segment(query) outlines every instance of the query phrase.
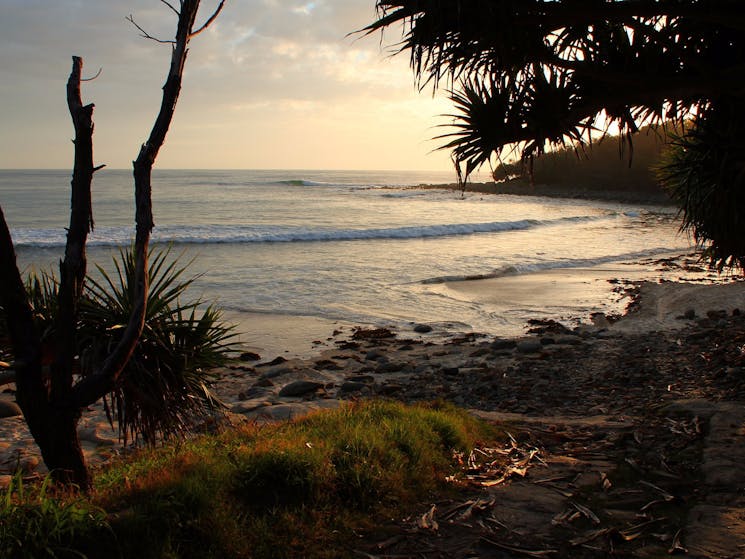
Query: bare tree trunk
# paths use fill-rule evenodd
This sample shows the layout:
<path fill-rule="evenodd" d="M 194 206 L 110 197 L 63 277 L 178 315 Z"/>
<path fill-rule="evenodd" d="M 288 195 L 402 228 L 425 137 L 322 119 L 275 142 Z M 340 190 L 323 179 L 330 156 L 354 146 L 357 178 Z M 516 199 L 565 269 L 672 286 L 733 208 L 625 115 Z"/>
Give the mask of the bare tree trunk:
<path fill-rule="evenodd" d="M 81 380 L 72 390 L 77 406 L 84 407 L 93 403 L 112 390 L 134 350 L 144 325 L 148 288 L 148 257 L 150 234 L 154 225 L 151 196 L 151 174 L 153 166 L 171 123 L 180 91 L 189 42 L 201 0 L 183 0 L 179 14 L 177 33 L 173 46 L 170 69 L 163 91 L 161 107 L 148 139 L 141 147 L 138 157 L 133 163 L 133 171 L 135 186 L 135 202 L 136 232 L 134 252 L 135 256 L 135 297 L 133 310 L 121 340 L 97 372 Z M 222 7 L 222 2 L 210 22 Z"/>
<path fill-rule="evenodd" d="M 77 347 L 76 336 L 79 302 L 82 295 L 86 273 L 86 241 L 93 224 L 91 205 L 91 181 L 97 168 L 93 166 L 93 104 L 82 106 L 80 91 L 82 59 L 73 56 L 73 67 L 67 86 L 68 105 L 75 128 L 75 162 L 73 171 L 70 220 L 64 260 L 60 263 L 59 312 L 55 326 L 55 356 L 49 376 L 44 376 L 40 335 L 34 325 L 31 307 L 18 267 L 9 229 L 0 207 L 0 300 L 8 317 L 8 327 L 15 357 L 16 397 L 32 434 L 40 449 L 45 462 L 56 480 L 88 489 L 90 480 L 77 433 L 81 410 L 97 401 L 114 388 L 136 346 L 144 325 L 148 292 L 148 250 L 153 221 L 151 193 L 151 172 L 172 120 L 181 87 L 189 40 L 212 23 L 224 6 L 225 0 L 221 0 L 216 10 L 202 27 L 193 31 L 200 0 L 182 0 L 169 73 L 164 87 L 161 107 L 147 142 L 143 144 L 134 165 L 136 224 L 135 253 L 136 260 L 134 309 L 121 340 L 98 370 L 75 383 L 73 373 Z"/>

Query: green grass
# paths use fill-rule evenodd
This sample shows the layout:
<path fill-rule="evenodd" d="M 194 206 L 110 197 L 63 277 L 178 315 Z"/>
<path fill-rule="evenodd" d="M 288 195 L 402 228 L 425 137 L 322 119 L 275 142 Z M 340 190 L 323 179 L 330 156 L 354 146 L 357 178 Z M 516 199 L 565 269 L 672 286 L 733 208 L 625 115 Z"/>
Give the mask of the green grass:
<path fill-rule="evenodd" d="M 411 511 L 417 503 L 449 489 L 444 478 L 458 471 L 454 452 L 466 452 L 479 440 L 494 440 L 493 429 L 462 411 L 445 405 L 411 406 L 387 402 L 367 402 L 311 415 L 293 422 L 267 426 L 248 425 L 216 435 L 205 435 L 162 448 L 146 450 L 97 474 L 89 501 L 60 500 L 55 507 L 74 506 L 86 511 L 90 518 L 78 532 L 83 535 L 108 527 L 111 533 L 91 552 L 82 536 L 79 547 L 88 557 L 187 558 L 292 557 L 351 557 L 356 534 L 368 532 L 378 523 Z M 7 498 L 22 507 L 23 513 L 0 517 L 0 526 L 12 521 L 15 541 L 24 542 L 23 519 L 35 515 L 39 504 L 16 492 Z"/>

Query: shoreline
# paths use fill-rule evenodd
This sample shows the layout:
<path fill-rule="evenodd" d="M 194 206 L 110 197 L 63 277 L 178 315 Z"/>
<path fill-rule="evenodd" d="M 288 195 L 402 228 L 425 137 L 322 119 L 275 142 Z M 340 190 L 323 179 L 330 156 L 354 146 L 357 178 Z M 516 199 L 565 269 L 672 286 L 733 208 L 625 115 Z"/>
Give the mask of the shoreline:
<path fill-rule="evenodd" d="M 598 394 L 583 393 L 579 387 L 612 373 L 606 371 L 640 359 L 668 360 L 672 340 L 676 352 L 702 352 L 707 340 L 734 327 L 745 334 L 745 280 L 715 283 L 662 281 L 635 283 L 634 302 L 622 318 L 597 313 L 590 321 L 571 328 L 551 319 L 537 318 L 526 332 L 516 336 L 499 336 L 468 332 L 441 339 L 438 333 L 340 325 L 306 356 L 246 357 L 216 371 L 218 377 L 213 390 L 227 406 L 227 417 L 232 424 L 248 421 L 282 421 L 363 398 L 390 398 L 409 403 L 445 399 L 460 407 L 485 412 L 550 415 L 569 412 L 583 416 L 603 408 L 608 416 L 626 413 L 627 398 L 611 404 L 604 399 L 611 387 Z M 9 483 L 12 471 L 18 464 L 28 477 L 43 476 L 47 471 L 21 416 L 0 418 L 0 487 Z M 79 429 L 83 449 L 91 467 L 97 468 L 130 450 L 123 449 L 99 401 L 84 414 Z M 665 390 L 654 398 L 684 397 L 685 392 Z M 669 379 L 654 379 L 675 387 L 676 369 L 671 370 Z M 6 402 L 14 400 L 6 391 L 0 398 Z M 680 340 L 693 340 L 691 347 Z M 621 404 L 615 412 L 608 411 Z"/>
<path fill-rule="evenodd" d="M 561 268 L 421 285 L 435 297 L 447 297 L 463 305 L 483 307 L 485 320 L 482 324 L 462 324 L 456 315 L 438 322 L 381 319 L 377 321 L 358 323 L 315 316 L 224 311 L 226 321 L 235 324 L 239 342 L 244 351 L 256 352 L 268 361 L 276 357 L 308 359 L 333 346 L 339 335 L 346 334 L 357 328 L 391 328 L 416 341 L 426 340 L 441 344 L 463 335 L 483 334 L 488 336 L 517 337 L 525 334 L 531 320 L 555 320 L 569 327 L 592 323 L 594 315 L 621 316 L 633 299 L 633 285 L 642 282 L 661 282 L 682 281 L 697 284 L 715 284 L 729 281 L 701 265 L 695 253 L 680 254 L 676 252 L 654 258 L 611 262 L 590 266 Z M 430 330 L 424 335 L 413 330 L 418 326 Z"/>
<path fill-rule="evenodd" d="M 539 183 L 531 186 L 527 179 L 519 178 L 497 182 L 470 182 L 466 184 L 465 192 L 493 195 L 508 195 L 571 199 L 592 200 L 608 202 L 629 203 L 668 207 L 676 205 L 661 188 L 640 188 L 628 187 L 624 188 L 612 187 L 604 189 L 589 185 L 561 184 Z M 462 187 L 455 183 L 447 184 L 422 184 L 410 188 L 417 189 L 462 191 Z"/>

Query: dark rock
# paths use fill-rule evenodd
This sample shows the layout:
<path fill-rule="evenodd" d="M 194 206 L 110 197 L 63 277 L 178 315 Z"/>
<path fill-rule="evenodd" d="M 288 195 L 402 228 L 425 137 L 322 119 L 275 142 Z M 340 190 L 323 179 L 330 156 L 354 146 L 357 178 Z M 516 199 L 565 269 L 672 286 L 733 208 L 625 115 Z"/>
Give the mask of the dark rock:
<path fill-rule="evenodd" d="M 282 388 L 279 393 L 279 397 L 293 397 L 302 396 L 309 393 L 314 392 L 319 389 L 323 388 L 323 384 L 317 382 L 304 380 L 299 380 L 290 383 Z"/>
<path fill-rule="evenodd" d="M 574 335 L 563 335 L 565 336 L 560 336 L 555 339 L 556 343 L 562 345 L 578 345 L 582 343 L 581 337 Z"/>
<path fill-rule="evenodd" d="M 733 317 L 739 317 L 741 316 L 741 312 L 739 308 L 734 308 L 731 313 Z"/>
<path fill-rule="evenodd" d="M 365 356 L 365 360 L 369 361 L 386 360 L 387 359 L 384 353 L 376 349 L 371 349 L 373 350 L 368 351 Z"/>
<path fill-rule="evenodd" d="M 363 390 L 369 388 L 369 385 L 364 383 L 358 382 L 344 382 L 339 389 L 339 393 L 345 393 L 358 392 Z"/>
<path fill-rule="evenodd" d="M 273 360 L 269 362 L 260 364 L 257 366 L 272 366 L 276 365 L 281 364 L 287 361 L 288 360 L 281 356 L 278 356 Z"/>
<path fill-rule="evenodd" d="M 696 313 L 694 309 L 688 309 L 683 313 L 683 318 L 688 320 L 692 320 L 696 318 Z"/>
<path fill-rule="evenodd" d="M 538 340 L 524 340 L 517 343 L 516 348 L 519 353 L 530 354 L 539 352 L 542 348 L 542 343 Z"/>
<path fill-rule="evenodd" d="M 278 377 L 285 374 L 292 372 L 292 369 L 289 367 L 277 367 L 262 374 L 261 378 L 266 379 L 270 379 Z"/>
<path fill-rule="evenodd" d="M 379 392 L 384 395 L 391 395 L 401 391 L 404 387 L 402 385 L 395 383 L 388 383 L 383 385 L 379 387 Z"/>
<path fill-rule="evenodd" d="M 346 382 L 362 383 L 374 383 L 374 377 L 370 375 L 355 375 L 347 377 Z"/>
<path fill-rule="evenodd" d="M 444 375 L 451 376 L 455 376 L 459 374 L 460 370 L 458 367 L 446 367 L 441 369 L 441 371 Z"/>
<path fill-rule="evenodd" d="M 418 324 L 413 327 L 414 332 L 421 333 L 427 333 L 432 332 L 433 328 L 429 325 L 425 324 Z"/>
<path fill-rule="evenodd" d="M 253 386 L 258 387 L 270 387 L 274 386 L 274 383 L 268 377 L 264 376 L 260 378 L 253 384 Z"/>
<path fill-rule="evenodd" d="M 258 353 L 252 352 L 248 352 L 248 351 L 240 354 L 239 359 L 241 361 L 257 361 L 261 359 L 261 357 Z"/>
<path fill-rule="evenodd" d="M 332 360 L 325 359 L 317 361 L 314 365 L 316 369 L 321 370 L 338 370 L 342 368 L 342 367 Z"/>
<path fill-rule="evenodd" d="M 490 345 L 491 349 L 495 350 L 499 350 L 512 349 L 516 347 L 518 343 L 514 340 L 508 339 L 496 339 Z"/>
<path fill-rule="evenodd" d="M 16 402 L 10 400 L 4 399 L 0 399 L 0 418 L 16 417 L 22 415 L 22 411 Z"/>
<path fill-rule="evenodd" d="M 262 387 L 253 386 L 248 389 L 238 394 L 238 400 L 243 401 L 266 395 L 268 391 Z"/>
<path fill-rule="evenodd" d="M 378 373 L 394 373 L 399 372 L 406 367 L 406 363 L 396 362 L 386 362 L 381 364 L 378 368 Z"/>
<path fill-rule="evenodd" d="M 543 346 L 550 345 L 554 345 L 556 342 L 555 338 L 547 336 L 546 337 L 542 337 L 540 338 L 540 342 Z"/>
<path fill-rule="evenodd" d="M 725 310 L 710 310 L 706 312 L 708 319 L 715 320 L 722 319 L 727 317 L 727 311 Z"/>
<path fill-rule="evenodd" d="M 406 344 L 399 347 L 399 351 L 412 351 L 414 348 L 414 346 L 410 344 Z"/>
<path fill-rule="evenodd" d="M 376 340 L 395 337 L 395 335 L 389 328 L 379 328 L 369 329 L 357 328 L 352 335 L 352 339 L 357 340 Z"/>
<path fill-rule="evenodd" d="M 484 347 L 480 347 L 468 355 L 471 357 L 480 357 L 486 355 L 490 353 L 490 348 Z"/>

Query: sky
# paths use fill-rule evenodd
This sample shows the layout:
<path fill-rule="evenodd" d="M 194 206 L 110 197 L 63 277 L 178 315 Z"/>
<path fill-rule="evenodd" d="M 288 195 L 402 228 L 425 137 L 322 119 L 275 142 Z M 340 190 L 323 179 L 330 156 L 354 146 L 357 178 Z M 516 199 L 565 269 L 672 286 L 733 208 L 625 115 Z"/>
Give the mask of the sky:
<path fill-rule="evenodd" d="M 393 47 L 400 38 L 399 28 L 371 36 L 348 35 L 375 20 L 375 0 L 227 0 L 224 11 L 208 30 L 192 39 L 177 112 L 156 165 L 160 168 L 434 170 L 451 170 L 449 153 L 436 150 L 439 143 L 430 139 L 443 132 L 451 106 L 445 96 L 417 89 L 406 52 L 392 57 Z M 148 134 L 157 111 L 170 59 L 170 46 L 141 38 L 137 29 L 124 18 L 130 15 L 151 35 L 171 40 L 175 33 L 175 14 L 160 0 L 0 0 L 0 168 L 71 168 L 73 131 L 64 93 L 73 54 L 84 58 L 84 76 L 91 77 L 101 69 L 99 77 L 82 85 L 83 103 L 95 103 L 94 163 L 114 168 L 128 168 Z M 199 22 L 203 22 L 217 6 L 217 0 L 203 0 Z"/>

